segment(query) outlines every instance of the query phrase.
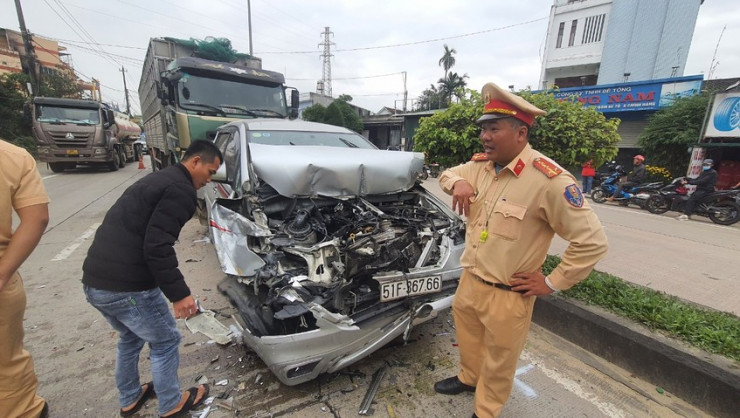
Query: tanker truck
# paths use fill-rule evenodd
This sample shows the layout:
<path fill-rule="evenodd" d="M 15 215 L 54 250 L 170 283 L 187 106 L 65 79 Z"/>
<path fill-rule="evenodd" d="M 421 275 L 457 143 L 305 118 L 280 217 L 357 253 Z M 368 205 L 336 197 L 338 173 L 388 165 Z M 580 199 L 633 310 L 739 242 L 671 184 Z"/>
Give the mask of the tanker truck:
<path fill-rule="evenodd" d="M 149 43 L 139 85 L 139 94 L 145 135 L 153 171 L 178 163 L 192 140 L 213 140 L 218 127 L 237 119 L 264 117 L 273 118 L 296 118 L 298 111 L 298 90 L 285 87 L 283 74 L 262 69 L 261 59 L 234 51 L 226 57 L 218 57 L 207 53 L 209 47 L 226 45 L 230 51 L 230 42 L 224 38 L 205 42 L 172 38 L 152 38 Z M 291 89 L 290 108 L 287 103 L 286 92 Z"/>
<path fill-rule="evenodd" d="M 125 114 L 115 111 L 106 104 L 91 100 L 42 97 L 35 97 L 32 102 L 29 110 L 31 118 L 33 134 L 36 140 L 39 161 L 48 163 L 51 170 L 56 173 L 82 165 L 104 165 L 112 171 L 116 171 L 135 159 L 134 143 L 140 136 L 142 129 Z"/>

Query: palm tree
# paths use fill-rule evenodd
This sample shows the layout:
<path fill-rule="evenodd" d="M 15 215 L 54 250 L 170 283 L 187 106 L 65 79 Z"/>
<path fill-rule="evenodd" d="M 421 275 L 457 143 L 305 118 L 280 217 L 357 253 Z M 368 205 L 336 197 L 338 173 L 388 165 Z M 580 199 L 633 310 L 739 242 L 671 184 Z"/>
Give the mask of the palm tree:
<path fill-rule="evenodd" d="M 444 68 L 445 74 L 444 78 L 446 79 L 448 75 L 448 71 L 455 65 L 455 60 L 454 55 L 457 51 L 453 48 L 449 48 L 447 44 L 444 44 L 444 52 L 443 56 L 439 60 L 438 64 Z"/>
<path fill-rule="evenodd" d="M 454 95 L 460 100 L 464 94 L 464 89 L 467 85 L 465 80 L 470 77 L 466 74 L 461 76 L 456 73 L 449 73 L 446 78 L 442 78 L 438 80 L 439 88 L 439 92 L 443 94 L 448 100 L 450 102 L 453 95 Z"/>

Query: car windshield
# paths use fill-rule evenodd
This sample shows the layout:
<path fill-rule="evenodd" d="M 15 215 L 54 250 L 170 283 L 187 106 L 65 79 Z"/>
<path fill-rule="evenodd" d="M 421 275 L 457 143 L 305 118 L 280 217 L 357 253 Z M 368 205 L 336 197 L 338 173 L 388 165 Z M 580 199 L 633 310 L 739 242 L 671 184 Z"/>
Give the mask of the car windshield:
<path fill-rule="evenodd" d="M 229 80 L 214 79 L 196 76 L 185 73 L 179 81 L 177 86 L 179 103 L 181 107 L 190 110 L 207 113 L 211 113 L 224 116 L 251 117 L 286 117 L 286 102 L 282 86 L 276 84 L 271 86 L 250 84 Z"/>
<path fill-rule="evenodd" d="M 98 124 L 100 120 L 99 110 L 95 109 L 75 108 L 61 106 L 39 105 L 37 107 L 37 118 L 39 122 L 64 123 L 86 124 L 87 125 Z"/>
<path fill-rule="evenodd" d="M 358 134 L 350 133 L 318 132 L 294 131 L 249 131 L 249 142 L 267 145 L 294 146 L 324 146 L 348 148 L 376 149 L 374 145 Z"/>

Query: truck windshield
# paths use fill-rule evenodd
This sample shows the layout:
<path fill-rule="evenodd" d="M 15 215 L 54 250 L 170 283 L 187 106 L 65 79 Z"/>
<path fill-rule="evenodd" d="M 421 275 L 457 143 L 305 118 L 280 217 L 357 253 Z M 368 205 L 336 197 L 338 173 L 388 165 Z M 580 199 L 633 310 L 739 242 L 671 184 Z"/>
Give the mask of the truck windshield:
<path fill-rule="evenodd" d="M 41 105 L 37 105 L 37 119 L 39 122 L 60 123 L 69 123 L 91 125 L 97 125 L 100 121 L 100 115 L 97 109 L 74 108 L 61 106 Z"/>
<path fill-rule="evenodd" d="M 219 115 L 241 117 L 247 116 L 256 117 L 286 117 L 286 103 L 283 89 L 281 85 L 269 86 L 250 84 L 243 82 L 207 78 L 188 74 L 184 74 L 178 83 L 178 100 L 181 107 L 185 109 Z"/>

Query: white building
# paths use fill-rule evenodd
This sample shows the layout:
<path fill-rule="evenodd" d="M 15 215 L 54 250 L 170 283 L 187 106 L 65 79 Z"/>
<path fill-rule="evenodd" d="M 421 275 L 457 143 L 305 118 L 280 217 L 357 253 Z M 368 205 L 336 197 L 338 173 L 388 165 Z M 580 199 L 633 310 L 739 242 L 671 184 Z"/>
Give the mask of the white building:
<path fill-rule="evenodd" d="M 540 88 L 588 86 L 679 77 L 683 75 L 686 61 L 699 9 L 704 0 L 554 0 L 551 11 L 539 84 Z"/>

